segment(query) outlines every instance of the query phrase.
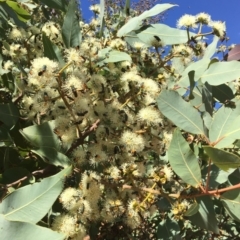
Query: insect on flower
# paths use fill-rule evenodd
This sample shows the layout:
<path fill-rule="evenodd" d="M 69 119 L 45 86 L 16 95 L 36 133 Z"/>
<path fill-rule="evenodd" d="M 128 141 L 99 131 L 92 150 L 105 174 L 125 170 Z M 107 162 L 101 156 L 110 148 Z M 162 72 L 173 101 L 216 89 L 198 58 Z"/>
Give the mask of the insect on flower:
<path fill-rule="evenodd" d="M 43 65 L 42 69 L 38 72 L 38 76 L 42 76 L 45 71 L 46 73 L 47 66 L 45 65 Z"/>
<path fill-rule="evenodd" d="M 235 109 L 236 107 L 236 106 L 235 102 L 230 100 L 226 100 L 224 103 L 224 106 L 230 108 Z"/>

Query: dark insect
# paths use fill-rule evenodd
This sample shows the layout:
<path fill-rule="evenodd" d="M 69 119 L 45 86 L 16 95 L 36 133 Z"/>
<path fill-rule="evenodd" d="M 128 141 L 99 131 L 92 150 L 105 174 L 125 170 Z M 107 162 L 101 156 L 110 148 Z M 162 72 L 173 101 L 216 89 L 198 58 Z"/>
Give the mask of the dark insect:
<path fill-rule="evenodd" d="M 46 102 L 50 100 L 50 99 L 47 93 L 48 92 L 44 92 L 44 96 L 43 94 L 44 100 Z"/>
<path fill-rule="evenodd" d="M 75 98 L 76 97 L 77 99 L 78 95 L 77 90 L 74 86 L 71 86 L 71 90 Z"/>
<path fill-rule="evenodd" d="M 2 90 L 0 90 L 0 103 L 8 103 L 12 102 L 12 97 L 10 93 L 6 91 Z"/>
<path fill-rule="evenodd" d="M 158 36 L 154 36 L 154 37 L 159 43 L 161 40 Z"/>
<path fill-rule="evenodd" d="M 79 116 L 83 116 L 87 113 L 89 112 L 87 111 L 83 111 L 85 112 L 78 112 L 76 113 L 78 117 Z"/>
<path fill-rule="evenodd" d="M 230 108 L 235 109 L 236 107 L 236 106 L 235 102 L 234 102 L 230 100 L 226 100 L 224 103 L 224 106 Z"/>
<path fill-rule="evenodd" d="M 38 76 L 42 76 L 45 71 L 46 73 L 47 66 L 45 65 L 44 64 L 41 70 L 41 71 L 38 72 Z"/>

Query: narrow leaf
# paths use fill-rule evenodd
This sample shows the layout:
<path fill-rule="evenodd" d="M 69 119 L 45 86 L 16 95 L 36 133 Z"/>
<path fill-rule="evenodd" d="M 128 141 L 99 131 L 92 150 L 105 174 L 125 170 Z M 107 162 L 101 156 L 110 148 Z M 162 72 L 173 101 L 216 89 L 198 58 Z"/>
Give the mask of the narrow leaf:
<path fill-rule="evenodd" d="M 167 4 L 158 4 L 156 5 L 152 8 L 151 9 L 144 12 L 139 16 L 142 20 L 147 18 L 150 17 L 154 16 L 163 12 L 173 7 L 177 6 L 179 5 L 174 5 L 166 3 Z"/>
<path fill-rule="evenodd" d="M 236 61 L 231 61 L 229 62 L 217 62 L 213 64 L 211 64 L 209 68 L 205 71 L 201 77 L 201 79 L 203 83 L 207 81 L 210 84 L 215 86 L 218 85 L 232 81 L 240 77 L 240 62 Z"/>
<path fill-rule="evenodd" d="M 219 38 L 215 35 L 211 44 L 209 44 L 204 53 L 203 59 L 204 58 L 209 59 L 216 53 L 216 49 Z"/>
<path fill-rule="evenodd" d="M 169 26 L 162 24 L 152 24 L 142 29 L 144 30 L 137 34 L 137 35 L 141 40 L 147 44 L 154 45 L 151 43 L 155 41 L 155 36 L 159 37 L 163 44 L 165 45 L 169 45 L 185 43 L 189 40 L 188 39 L 187 31 L 169 27 Z M 195 35 L 194 33 L 190 33 L 190 36 L 194 36 Z"/>
<path fill-rule="evenodd" d="M 18 122 L 19 116 L 20 116 L 19 111 L 16 105 L 12 103 L 9 103 L 5 104 L 0 104 L 0 121 L 1 121 L 7 126 L 11 127 L 16 124 L 17 120 Z"/>
<path fill-rule="evenodd" d="M 142 24 L 142 21 L 148 17 L 151 17 L 156 15 L 166 10 L 175 6 L 177 5 L 167 4 L 157 4 L 151 9 L 147 11 L 146 11 L 140 15 L 131 19 L 119 30 L 118 29 L 117 36 L 120 37 L 124 36 L 128 33 L 134 30 L 135 30 L 139 29 Z"/>
<path fill-rule="evenodd" d="M 211 168 L 209 176 L 209 190 L 213 190 L 217 188 L 220 184 L 226 183 L 228 180 L 228 176 L 235 171 L 235 169 L 231 169 L 228 171 L 227 172 L 222 170 L 215 165 L 216 164 L 211 164 Z M 202 172 L 203 178 L 206 179 L 207 179 L 208 174 L 209 170 L 209 167 L 207 166 L 206 165 Z"/>
<path fill-rule="evenodd" d="M 55 232 L 48 228 L 44 228 L 31 223 L 21 222 L 9 221 L 5 219 L 3 215 L 0 214 L 0 224 L 1 228 L 0 229 L 0 233 L 1 239 L 6 239 L 4 240 L 10 239 L 17 240 L 21 240 L 23 239 L 28 240 L 32 239 L 37 240 L 49 239 L 54 240 L 64 240 L 66 236 L 60 233 Z"/>
<path fill-rule="evenodd" d="M 222 103 L 223 103 L 227 100 L 230 100 L 234 98 L 234 95 L 232 90 L 229 86 L 225 84 L 220 84 L 222 85 L 212 86 L 212 93 L 214 98 L 215 98 Z"/>
<path fill-rule="evenodd" d="M 215 114 L 210 128 L 209 131 L 209 138 L 211 142 L 219 142 L 215 146 L 219 148 L 222 148 L 228 146 L 234 141 L 238 138 L 238 136 L 240 129 L 239 122 L 238 118 L 240 114 L 240 101 L 236 101 L 236 108 L 234 109 L 222 106 Z"/>
<path fill-rule="evenodd" d="M 59 0 L 41 0 L 41 2 L 45 4 L 51 8 L 54 8 L 62 10 L 64 13 L 67 9 L 67 1 Z"/>
<path fill-rule="evenodd" d="M 56 134 L 54 134 L 55 125 L 55 121 L 48 121 L 50 122 L 46 122 L 40 125 L 35 125 L 24 128 L 21 132 L 20 130 L 21 133 L 24 137 L 27 140 L 33 145 L 36 147 L 42 147 L 46 146 L 47 147 L 51 147 L 57 150 L 60 150 L 60 142 Z"/>
<path fill-rule="evenodd" d="M 8 197 L 4 199 L 0 205 L 0 213 L 4 216 L 6 220 L 15 221 L 22 221 L 30 223 L 36 223 L 40 221 L 47 213 L 61 192 L 63 188 L 64 184 L 63 180 L 65 176 L 71 172 L 71 167 L 70 167 L 63 170 L 57 174 L 53 176 L 43 179 L 40 183 L 36 183 L 21 188 L 8 195 Z"/>
<path fill-rule="evenodd" d="M 177 234 L 180 234 L 180 229 L 178 224 L 175 220 L 168 218 L 167 219 L 160 222 L 157 228 L 157 234 L 156 232 L 157 238 L 158 240 L 171 239 L 178 239 L 179 235 Z"/>
<path fill-rule="evenodd" d="M 101 62 L 105 63 L 116 62 L 127 61 L 131 62 L 132 61 L 131 57 L 127 53 L 115 50 L 111 50 L 111 48 L 106 48 L 99 51 L 98 56 L 102 61 L 98 63 L 100 64 Z"/>
<path fill-rule="evenodd" d="M 44 147 L 40 147 L 40 148 L 36 150 L 32 150 L 32 152 L 38 155 L 46 162 L 52 164 L 56 166 L 60 166 L 64 168 L 69 167 L 71 164 L 71 162 L 69 158 L 65 155 L 60 152 L 59 152 L 54 148 L 46 146 Z"/>
<path fill-rule="evenodd" d="M 231 168 L 236 168 L 240 166 L 240 158 L 236 155 L 232 153 L 225 151 L 221 149 L 215 148 L 208 146 L 204 146 L 203 148 L 207 154 L 211 159 L 213 163 L 221 169 L 225 171 L 227 171 Z"/>
<path fill-rule="evenodd" d="M 223 205 L 230 216 L 235 220 L 239 222 L 240 222 L 240 218 L 239 214 L 240 210 L 240 189 L 233 189 L 235 190 L 228 191 L 221 195 L 221 197 L 220 197 L 222 201 Z"/>
<path fill-rule="evenodd" d="M 104 22 L 104 16 L 105 6 L 105 2 L 104 0 L 100 0 L 100 12 L 99 16 L 100 24 L 100 36 L 101 38 L 103 34 Z"/>
<path fill-rule="evenodd" d="M 6 3 L 8 6 L 12 8 L 17 15 L 19 19 L 20 20 L 24 22 L 27 22 L 31 17 L 31 15 L 23 8 L 16 2 L 7 0 Z"/>
<path fill-rule="evenodd" d="M 130 0 L 126 0 L 125 2 L 125 6 L 124 11 L 127 17 L 128 16 L 130 15 Z"/>
<path fill-rule="evenodd" d="M 188 144 L 181 134 L 180 130 L 176 129 L 174 132 L 173 137 L 168 150 L 168 156 L 170 164 L 172 168 L 179 177 L 185 182 L 190 185 L 194 187 L 196 187 L 200 186 L 201 182 L 201 173 L 197 158 L 190 148 Z"/>
<path fill-rule="evenodd" d="M 192 216 L 198 212 L 199 210 L 199 205 L 196 201 L 195 203 L 193 203 L 187 211 L 188 212 L 185 212 L 184 216 Z"/>
<path fill-rule="evenodd" d="M 182 98 L 177 92 L 169 90 L 163 90 L 160 94 L 157 99 L 158 108 L 162 113 L 164 115 L 172 121 L 175 125 L 184 130 L 195 134 L 202 134 L 204 133 L 203 128 L 203 123 L 201 117 L 199 113 L 196 109 L 191 106 L 191 104 L 183 100 Z"/>
<path fill-rule="evenodd" d="M 195 86 L 194 75 L 195 77 L 195 71 L 193 70 L 188 73 L 190 85 L 189 94 L 189 98 L 190 100 L 194 98 L 193 91 L 193 90 Z"/>
<path fill-rule="evenodd" d="M 203 197 L 199 197 L 197 200 L 197 201 L 199 205 L 199 209 L 198 213 L 197 213 L 192 216 L 188 217 L 191 221 L 193 223 L 197 226 L 203 229 L 214 232 L 214 233 L 219 234 L 218 222 L 217 221 L 212 199 L 211 200 L 209 196 L 205 196 Z"/>
<path fill-rule="evenodd" d="M 185 88 L 189 86 L 189 80 L 188 73 L 192 71 L 196 72 L 195 73 L 194 77 L 196 82 L 198 81 L 204 72 L 207 68 L 209 64 L 210 60 L 206 58 L 205 58 L 203 59 L 202 59 L 189 65 L 182 74 L 182 76 L 179 81 L 178 84 L 180 86 Z"/>
<path fill-rule="evenodd" d="M 3 66 L 2 68 L 3 64 L 2 65 L 3 59 L 1 53 L 0 55 L 0 76 L 4 74 L 10 72 L 7 70 L 3 69 Z"/>
<path fill-rule="evenodd" d="M 65 64 L 63 57 L 59 48 L 53 43 L 50 40 L 46 35 L 46 34 L 43 33 L 42 35 L 42 39 L 44 48 L 44 56 L 47 57 L 52 60 L 58 61 L 60 63 L 60 67 L 63 67 Z"/>
<path fill-rule="evenodd" d="M 212 86 L 210 85 L 206 82 L 205 83 L 203 86 L 202 91 L 202 102 L 204 105 L 207 112 L 212 116 L 213 114 L 213 103 L 212 90 Z"/>
<path fill-rule="evenodd" d="M 75 0 L 71 0 L 69 3 L 67 12 L 65 16 L 62 28 L 62 35 L 64 43 L 67 48 L 80 46 L 81 33 L 80 29 L 79 22 L 77 15 L 77 11 L 76 13 L 78 7 Z"/>

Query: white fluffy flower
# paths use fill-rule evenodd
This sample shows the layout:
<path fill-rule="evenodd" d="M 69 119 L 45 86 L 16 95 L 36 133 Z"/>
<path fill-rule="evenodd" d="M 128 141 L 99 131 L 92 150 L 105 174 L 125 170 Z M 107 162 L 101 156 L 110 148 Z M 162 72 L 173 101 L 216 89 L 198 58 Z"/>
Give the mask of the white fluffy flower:
<path fill-rule="evenodd" d="M 89 8 L 90 10 L 96 13 L 100 13 L 100 5 L 98 4 L 93 4 L 95 5 L 91 5 Z"/>
<path fill-rule="evenodd" d="M 211 19 L 210 15 L 206 13 L 203 12 L 196 15 L 196 22 L 199 23 L 206 24 L 206 25 L 210 23 Z"/>
<path fill-rule="evenodd" d="M 69 187 L 69 188 L 66 189 L 61 193 L 60 198 L 60 202 L 62 203 L 64 208 L 66 209 L 70 209 L 74 206 L 80 195 L 80 191 L 74 188 Z"/>
<path fill-rule="evenodd" d="M 169 166 L 164 165 L 164 168 L 162 170 L 165 174 L 166 179 L 169 181 L 172 179 L 173 173 L 171 169 L 172 168 L 167 167 Z"/>
<path fill-rule="evenodd" d="M 217 21 L 212 21 L 210 24 L 210 25 L 212 28 L 215 34 L 221 38 L 224 37 L 226 31 L 226 27 L 225 22 Z"/>
<path fill-rule="evenodd" d="M 145 45 L 143 44 L 145 43 L 138 42 L 134 42 L 133 47 L 134 45 L 134 49 L 135 48 L 138 50 L 142 49 Z"/>
<path fill-rule="evenodd" d="M 138 112 L 137 116 L 139 120 L 144 121 L 148 124 L 155 124 L 162 123 L 162 119 L 159 111 L 158 111 L 152 107 L 151 106 L 147 106 L 149 107 L 143 108 Z"/>
<path fill-rule="evenodd" d="M 52 227 L 53 230 L 63 233 L 67 236 L 70 237 L 74 236 L 77 232 L 76 230 L 77 219 L 73 217 L 70 215 L 66 214 L 62 214 L 62 215 L 56 217 L 54 220 Z"/>
<path fill-rule="evenodd" d="M 65 50 L 66 57 L 68 62 L 73 62 L 78 63 L 78 64 L 82 62 L 83 59 L 80 56 L 80 55 L 79 51 L 73 48 L 70 48 Z"/>
<path fill-rule="evenodd" d="M 177 27 L 180 28 L 195 28 L 197 27 L 196 23 L 196 19 L 195 16 L 186 14 L 182 16 L 177 22 Z"/>
<path fill-rule="evenodd" d="M 140 152 L 144 149 L 145 145 L 145 142 L 143 137 L 142 136 L 135 133 L 129 131 L 125 131 L 122 136 L 121 139 L 122 144 L 125 145 L 126 149 L 129 150 L 133 151 Z"/>

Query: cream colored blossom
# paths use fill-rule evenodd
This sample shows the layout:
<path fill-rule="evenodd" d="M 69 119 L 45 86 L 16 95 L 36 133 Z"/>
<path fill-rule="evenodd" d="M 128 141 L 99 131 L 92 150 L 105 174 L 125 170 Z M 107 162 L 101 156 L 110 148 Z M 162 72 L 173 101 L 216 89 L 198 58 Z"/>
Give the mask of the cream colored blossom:
<path fill-rule="evenodd" d="M 208 25 L 210 23 L 211 19 L 210 15 L 206 13 L 202 12 L 203 13 L 200 13 L 196 15 L 196 22 L 199 23 L 205 24 Z"/>
<path fill-rule="evenodd" d="M 226 26 L 225 22 L 219 21 L 211 21 L 209 25 L 211 26 L 215 34 L 221 38 L 225 36 L 226 30 Z"/>
<path fill-rule="evenodd" d="M 148 124 L 155 124 L 162 123 L 162 118 L 159 111 L 158 110 L 153 108 L 154 107 L 149 106 L 149 107 L 142 108 L 138 113 L 137 116 L 140 121 L 143 121 L 147 123 Z"/>
<path fill-rule="evenodd" d="M 196 21 L 196 17 L 192 15 L 190 15 L 186 14 L 182 16 L 177 22 L 177 27 L 180 28 L 196 28 L 197 26 Z"/>
<path fill-rule="evenodd" d="M 56 231 L 64 234 L 69 237 L 72 237 L 77 234 L 77 228 L 76 226 L 77 222 L 77 218 L 74 217 L 68 214 L 63 214 L 59 216 L 57 216 L 54 220 L 54 221 L 52 225 L 52 229 Z"/>
<path fill-rule="evenodd" d="M 145 145 L 145 141 L 143 137 L 142 136 L 135 133 L 129 131 L 125 131 L 122 135 L 121 140 L 122 144 L 126 147 L 127 150 L 133 151 L 140 152 L 144 149 Z"/>
<path fill-rule="evenodd" d="M 173 173 L 171 169 L 172 168 L 170 168 L 166 165 L 165 164 L 162 170 L 164 173 L 167 180 L 168 181 L 170 181 L 172 179 Z"/>
<path fill-rule="evenodd" d="M 92 5 L 88 8 L 95 13 L 98 13 L 96 14 L 100 13 L 100 5 L 99 4 L 96 4 Z"/>

